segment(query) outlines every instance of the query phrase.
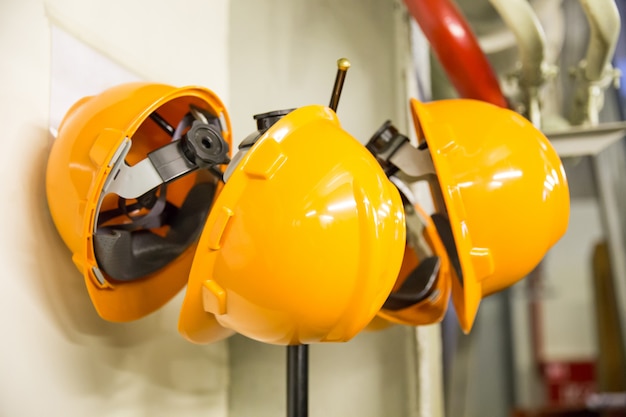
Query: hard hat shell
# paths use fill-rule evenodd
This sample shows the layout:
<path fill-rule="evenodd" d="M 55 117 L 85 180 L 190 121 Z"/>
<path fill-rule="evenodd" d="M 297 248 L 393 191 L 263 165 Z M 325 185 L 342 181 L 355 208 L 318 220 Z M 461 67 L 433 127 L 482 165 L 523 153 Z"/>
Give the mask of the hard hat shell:
<path fill-rule="evenodd" d="M 185 285 L 195 249 L 195 243 L 190 245 L 182 254 L 164 267 L 140 279 L 121 282 L 108 275 L 98 264 L 94 251 L 94 233 L 102 188 L 111 173 L 112 163 L 124 142 L 130 139 L 131 145 L 125 161 L 130 165 L 144 159 L 149 152 L 173 140 L 153 122 L 146 119 L 155 111 L 167 121 L 174 124 L 182 119 L 192 105 L 210 112 L 222 120 L 224 140 L 230 142 L 230 121 L 224 105 L 212 91 L 198 87 L 177 88 L 167 85 L 141 82 L 118 85 L 94 96 L 83 98 L 70 109 L 58 129 L 58 136 L 53 143 L 47 166 L 46 186 L 49 209 L 58 232 L 72 253 L 72 259 L 83 276 L 92 302 L 99 315 L 106 320 L 120 322 L 135 320 L 157 309 L 170 299 Z M 167 202 L 180 206 L 196 182 L 199 174 L 192 173 L 168 185 Z M 112 207 L 111 198 L 104 198 L 100 211 Z"/>
<path fill-rule="evenodd" d="M 451 272 L 450 261 L 433 222 L 430 217 L 417 203 L 415 209 L 425 221 L 424 236 L 434 255 L 439 258 L 439 269 L 436 282 L 428 297 L 422 301 L 409 307 L 398 310 L 387 309 L 383 306 L 377 315 L 386 320 L 393 323 L 413 326 L 433 324 L 441 321 L 446 313 L 450 296 L 451 284 Z M 402 265 L 392 293 L 398 290 L 413 271 L 417 268 L 421 261 L 415 251 L 406 244 Z"/>
<path fill-rule="evenodd" d="M 392 327 L 397 324 L 383 318 L 377 314 L 364 329 L 365 332 L 376 332 L 388 329 L 388 328 Z"/>
<path fill-rule="evenodd" d="M 461 326 L 466 333 L 471 329 L 481 298 L 510 286 L 529 273 L 566 231 L 569 218 L 569 192 L 565 173 L 560 158 L 545 136 L 526 119 L 513 111 L 475 100 L 463 99 L 442 100 L 423 104 L 413 98 L 411 106 L 414 123 L 419 137 L 426 142 L 430 151 L 448 216 L 463 276 L 452 279 L 452 296 Z"/>
<path fill-rule="evenodd" d="M 342 129 L 335 113 L 327 107 L 313 105 L 297 109 L 281 118 L 260 137 L 235 168 L 215 202 L 201 236 L 191 272 L 179 321 L 179 332 L 195 344 L 212 342 L 216 323 L 255 340 L 279 345 L 349 340 L 369 323 L 380 308 L 392 288 L 400 268 L 405 240 L 405 226 L 400 195 L 371 154 L 356 140 Z"/>

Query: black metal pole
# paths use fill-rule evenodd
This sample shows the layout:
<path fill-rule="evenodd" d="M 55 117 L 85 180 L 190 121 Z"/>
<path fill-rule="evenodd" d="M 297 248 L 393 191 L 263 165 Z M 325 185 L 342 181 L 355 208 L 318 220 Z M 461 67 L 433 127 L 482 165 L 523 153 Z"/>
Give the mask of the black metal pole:
<path fill-rule="evenodd" d="M 287 347 L 287 417 L 308 417 L 308 345 L 291 345 Z"/>
<path fill-rule="evenodd" d="M 350 66 L 350 62 L 346 58 L 342 58 L 337 61 L 338 70 L 332 92 L 329 106 L 332 110 L 336 112 L 347 71 Z"/>
<path fill-rule="evenodd" d="M 300 344 L 287 346 L 287 417 L 308 417 L 308 345 L 304 345 Z M 347 71 L 350 66 L 349 60 L 345 58 L 341 58 L 337 62 L 338 69 L 333 89 L 329 106 L 332 110 L 336 112 Z"/>

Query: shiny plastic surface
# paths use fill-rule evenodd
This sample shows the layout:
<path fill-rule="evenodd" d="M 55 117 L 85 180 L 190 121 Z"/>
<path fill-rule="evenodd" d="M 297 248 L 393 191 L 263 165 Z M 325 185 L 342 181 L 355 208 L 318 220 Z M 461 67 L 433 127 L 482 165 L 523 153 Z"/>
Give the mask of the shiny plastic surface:
<path fill-rule="evenodd" d="M 440 267 L 436 283 L 429 297 L 415 305 L 399 310 L 389 310 L 383 308 L 378 312 L 378 316 L 390 322 L 413 326 L 433 324 L 441 321 L 447 311 L 451 288 L 451 271 L 450 262 L 444 247 L 432 221 L 418 204 L 414 208 L 421 213 L 421 217 L 426 220 L 424 236 L 434 255 L 438 256 L 440 260 Z M 408 276 L 419 265 L 420 260 L 414 250 L 407 245 L 404 252 L 404 257 L 399 275 L 392 291 L 396 290 L 401 286 Z"/>
<path fill-rule="evenodd" d="M 396 324 L 381 317 L 377 314 L 368 325 L 364 328 L 363 332 L 375 332 L 384 330 L 390 328 Z"/>
<path fill-rule="evenodd" d="M 194 87 L 176 88 L 166 85 L 146 83 L 130 83 L 111 88 L 97 95 L 80 100 L 69 110 L 60 126 L 49 157 L 46 178 L 48 205 L 57 230 L 72 253 L 72 259 L 84 278 L 91 299 L 99 315 L 104 319 L 117 322 L 135 320 L 157 309 L 170 299 L 185 285 L 195 249 L 195 244 L 163 269 L 141 279 L 129 282 L 116 282 L 99 269 L 95 258 L 92 240 L 98 200 L 104 183 L 111 170 L 111 161 L 125 138 L 131 138 L 132 145 L 126 161 L 131 165 L 145 158 L 147 153 L 171 141 L 171 137 L 146 118 L 155 110 L 166 120 L 175 125 L 188 111 L 191 104 L 208 110 L 217 115 L 222 114 L 228 130 L 222 134 L 230 142 L 230 122 L 223 104 L 210 90 Z M 167 198 L 172 203 L 179 206 L 196 180 L 194 173 L 168 185 Z M 114 201 L 106 198 L 100 210 L 112 209 Z"/>
<path fill-rule="evenodd" d="M 425 138 L 431 154 L 451 224 L 463 275 L 462 282 L 456 275 L 452 280 L 452 295 L 461 326 L 466 333 L 472 326 L 481 298 L 511 285 L 526 275 L 539 263 L 550 247 L 560 239 L 567 229 L 569 217 L 569 191 L 562 163 L 556 152 L 544 135 L 526 119 L 512 111 L 474 100 L 459 99 L 438 101 L 424 104 L 416 100 L 411 101 L 412 113 L 418 137 Z"/>
<path fill-rule="evenodd" d="M 179 332 L 195 344 L 213 342 L 211 328 L 217 323 L 255 340 L 279 345 L 350 340 L 371 321 L 393 287 L 400 268 L 405 240 L 405 225 L 400 196 L 375 159 L 362 145 L 342 129 L 334 112 L 324 106 L 305 106 L 286 115 L 261 136 L 236 167 L 216 201 L 200 239 L 179 321 Z"/>

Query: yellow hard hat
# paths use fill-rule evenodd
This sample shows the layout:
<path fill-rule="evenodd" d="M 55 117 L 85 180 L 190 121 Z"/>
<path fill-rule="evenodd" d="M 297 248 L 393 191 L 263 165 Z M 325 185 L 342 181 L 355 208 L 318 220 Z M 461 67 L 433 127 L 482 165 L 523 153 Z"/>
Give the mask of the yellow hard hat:
<path fill-rule="evenodd" d="M 260 130 L 245 140 L 225 173 L 225 186 L 215 202 L 199 241 L 179 320 L 179 332 L 195 344 L 215 341 L 216 326 L 232 330 L 256 340 L 274 344 L 294 344 L 349 340 L 372 320 L 392 289 L 400 268 L 405 240 L 405 226 L 400 195 L 371 154 L 355 139 L 342 129 L 335 113 L 328 107 L 312 105 L 281 114 L 276 113 L 256 118 Z"/>
<path fill-rule="evenodd" d="M 217 178 L 222 174 L 216 166 L 227 161 L 231 127 L 226 109 L 217 96 L 207 89 L 195 87 L 176 88 L 168 85 L 148 83 L 128 83 L 111 88 L 97 95 L 80 100 L 67 113 L 59 128 L 49 156 L 46 179 L 48 205 L 57 230 L 72 253 L 72 259 L 84 278 L 91 299 L 99 315 L 106 320 L 120 322 L 138 319 L 157 309 L 174 296 L 186 283 L 198 238 L 214 196 L 219 190 Z"/>
<path fill-rule="evenodd" d="M 560 158 L 545 136 L 526 119 L 514 112 L 484 102 L 466 99 L 441 100 L 424 104 L 413 98 L 410 105 L 421 148 L 428 147 L 437 180 L 432 191 L 443 199 L 443 211 L 432 217 L 453 264 L 452 297 L 461 326 L 466 333 L 471 329 L 480 301 L 483 297 L 512 285 L 525 276 L 539 263 L 546 253 L 565 233 L 569 218 L 569 192 L 565 173 Z"/>

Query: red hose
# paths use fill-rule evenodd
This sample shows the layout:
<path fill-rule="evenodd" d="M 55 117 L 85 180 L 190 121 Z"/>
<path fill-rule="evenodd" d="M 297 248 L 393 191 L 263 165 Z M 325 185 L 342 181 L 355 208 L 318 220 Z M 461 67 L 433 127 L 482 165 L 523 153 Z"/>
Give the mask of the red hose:
<path fill-rule="evenodd" d="M 451 0 L 404 0 L 409 12 L 420 26 L 453 85 L 461 97 L 480 100 L 504 107 L 509 107 L 500 87 L 499 82 L 468 24 L 460 12 Z"/>

